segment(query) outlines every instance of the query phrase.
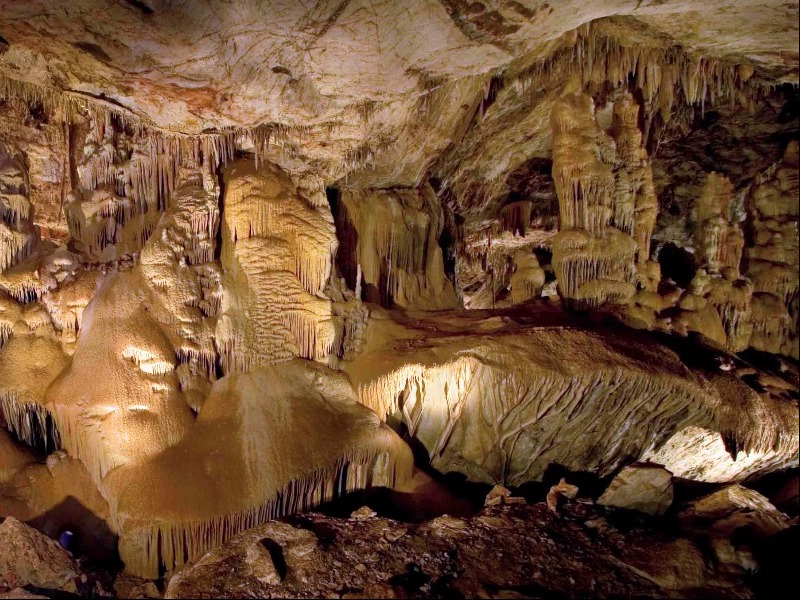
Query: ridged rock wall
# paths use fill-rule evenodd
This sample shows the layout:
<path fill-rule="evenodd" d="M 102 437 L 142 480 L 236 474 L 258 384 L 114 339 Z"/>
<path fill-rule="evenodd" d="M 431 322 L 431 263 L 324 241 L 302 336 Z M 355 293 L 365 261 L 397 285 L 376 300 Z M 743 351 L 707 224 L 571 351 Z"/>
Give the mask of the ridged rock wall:
<path fill-rule="evenodd" d="M 519 327 L 512 321 L 483 322 L 467 316 L 442 315 L 435 321 L 414 321 L 403 325 L 386 318 L 373 322 L 372 344 L 362 355 L 343 365 L 357 388 L 359 400 L 390 421 L 404 423 L 409 435 L 426 449 L 432 465 L 442 472 L 457 471 L 476 481 L 516 485 L 541 478 L 551 464 L 605 476 L 632 459 L 655 455 L 676 472 L 692 473 L 701 480 L 737 479 L 798 464 L 797 404 L 763 397 L 732 373 L 689 370 L 675 353 L 645 336 L 546 324 Z M 726 440 L 729 455 L 690 453 L 690 447 L 667 441 L 689 428 L 701 428 L 710 439 Z M 693 467 L 706 460 L 708 472 Z"/>

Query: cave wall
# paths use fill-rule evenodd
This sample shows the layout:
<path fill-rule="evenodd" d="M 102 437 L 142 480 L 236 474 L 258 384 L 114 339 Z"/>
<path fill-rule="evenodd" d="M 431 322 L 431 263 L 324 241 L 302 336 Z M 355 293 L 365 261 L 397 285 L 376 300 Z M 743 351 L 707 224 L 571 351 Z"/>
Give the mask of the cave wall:
<path fill-rule="evenodd" d="M 643 6 L 642 15 L 586 13 L 583 5 L 538 6 L 527 16 L 501 3 L 501 27 L 488 27 L 479 15 L 424 2 L 435 23 L 426 35 L 401 28 L 391 3 L 379 3 L 374 21 L 391 40 L 414 38 L 413 51 L 385 65 L 364 35 L 350 36 L 343 23 L 365 25 L 361 3 L 345 3 L 329 16 L 324 2 L 297 27 L 340 40 L 327 58 L 311 40 L 312 65 L 290 50 L 268 69 L 238 62 L 236 45 L 210 49 L 230 67 L 224 90 L 202 85 L 203 69 L 161 65 L 186 86 L 135 73 L 138 57 L 85 41 L 43 49 L 41 37 L 52 26 L 81 31 L 81 16 L 68 21 L 33 2 L 13 7 L 29 26 L 0 49 L 0 420 L 4 426 L 0 480 L 25 492 L 0 498 L 4 511 L 34 519 L 82 481 L 82 499 L 119 539 L 120 553 L 131 571 L 148 576 L 175 569 L 244 528 L 369 485 L 398 485 L 411 474 L 411 450 L 387 422 L 424 450 L 432 467 L 477 481 L 516 485 L 540 479 L 553 463 L 604 477 L 634 459 L 658 460 L 677 474 L 708 482 L 739 479 L 797 465 L 798 179 L 796 62 L 743 43 L 738 52 L 724 51 L 712 40 L 670 30 L 669 20 L 687 9 L 682 3 Z M 181 2 L 164 6 L 164 55 L 180 56 L 211 38 L 188 40 L 175 33 Z M 263 9 L 244 2 L 224 27 L 256 55 L 275 57 L 236 25 Z M 130 36 L 145 18 L 118 4 L 107 15 Z M 721 38 L 736 39 L 741 14 L 717 6 Z M 342 48 L 366 61 L 342 74 Z M 204 3 L 202 26 L 212 28 L 217 9 Z M 778 19 L 793 11 L 771 4 L 762 12 Z M 785 47 L 785 30 L 759 41 Z M 294 7 L 280 23 L 293 30 Z M 72 79 L 52 78 L 55 64 Z"/>

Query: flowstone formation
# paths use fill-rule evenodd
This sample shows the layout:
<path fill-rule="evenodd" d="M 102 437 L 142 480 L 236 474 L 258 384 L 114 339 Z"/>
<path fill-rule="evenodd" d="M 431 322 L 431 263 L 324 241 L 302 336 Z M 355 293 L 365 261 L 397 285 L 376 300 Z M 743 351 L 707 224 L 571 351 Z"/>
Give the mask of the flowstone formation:
<path fill-rule="evenodd" d="M 415 466 L 477 486 L 537 486 L 560 469 L 597 481 L 616 480 L 625 497 L 656 475 L 661 515 L 677 477 L 706 485 L 784 477 L 798 466 L 798 209 L 800 150 L 796 3 L 564 2 L 379 2 L 116 2 L 99 10 L 96 1 L 0 3 L 0 515 L 14 516 L 57 538 L 66 528 L 77 537 L 75 552 L 104 560 L 118 555 L 128 574 L 152 578 L 174 573 L 247 529 L 369 487 L 411 489 Z M 549 496 L 556 511 L 575 487 L 567 480 Z M 268 545 L 247 552 L 273 557 Z"/>
<path fill-rule="evenodd" d="M 275 168 L 263 167 L 260 172 L 249 162 L 233 163 L 224 173 L 225 194 L 220 262 L 224 273 L 223 285 L 232 292 L 224 297 L 217 326 L 216 339 L 224 372 L 248 371 L 263 365 L 297 356 L 312 359 L 322 359 L 333 352 L 338 337 L 329 301 L 322 292 L 329 278 L 336 245 L 333 226 L 325 198 L 301 198 L 289 177 Z"/>
<path fill-rule="evenodd" d="M 649 457 L 661 449 L 655 460 L 679 474 L 692 473 L 697 480 L 725 481 L 785 468 L 796 463 L 798 450 L 797 406 L 782 399 L 780 386 L 761 396 L 741 380 L 753 374 L 744 369 L 720 372 L 718 368 L 689 370 L 674 350 L 624 333 L 566 323 L 543 309 L 540 317 L 526 320 L 511 312 L 496 320 L 442 313 L 432 322 L 421 321 L 420 316 L 395 322 L 389 315 L 371 319 L 373 345 L 343 367 L 357 387 L 359 400 L 386 419 L 402 422 L 426 451 L 432 466 L 443 472 L 461 472 L 474 481 L 515 485 L 541 480 L 549 466 L 557 464 L 568 469 L 607 476 L 632 458 Z M 690 430 L 707 436 L 708 452 L 700 452 L 696 444 L 674 442 Z M 731 451 L 719 453 L 714 444 Z"/>

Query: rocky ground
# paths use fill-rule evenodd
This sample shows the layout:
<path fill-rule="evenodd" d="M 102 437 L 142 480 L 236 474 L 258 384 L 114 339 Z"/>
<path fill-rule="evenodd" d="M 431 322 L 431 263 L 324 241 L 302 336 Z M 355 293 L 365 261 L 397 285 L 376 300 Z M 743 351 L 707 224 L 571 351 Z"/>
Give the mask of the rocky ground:
<path fill-rule="evenodd" d="M 530 502 L 499 487 L 489 493 L 485 507 L 470 517 L 441 516 L 416 523 L 386 518 L 365 505 L 346 518 L 311 512 L 273 521 L 240 534 L 177 573 L 156 582 L 102 569 L 69 555 L 57 542 L 9 516 L 0 526 L 0 598 L 33 597 L 189 597 L 464 598 L 531 598 L 608 597 L 725 598 L 773 597 L 792 583 L 791 558 L 797 547 L 798 519 L 781 512 L 757 491 L 738 485 L 719 486 L 709 493 L 672 485 L 661 469 L 628 467 L 596 501 L 565 482 L 552 488 L 544 502 Z"/>

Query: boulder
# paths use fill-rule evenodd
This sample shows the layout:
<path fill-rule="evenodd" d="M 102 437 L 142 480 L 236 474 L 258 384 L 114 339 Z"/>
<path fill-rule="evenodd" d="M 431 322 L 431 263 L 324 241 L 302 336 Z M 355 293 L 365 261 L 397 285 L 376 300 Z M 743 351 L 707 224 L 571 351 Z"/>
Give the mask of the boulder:
<path fill-rule="evenodd" d="M 73 580 L 76 576 L 76 568 L 68 554 L 58 543 L 31 527 L 12 517 L 7 517 L 0 526 L 0 583 L 4 582 L 9 587 L 20 587 L 28 585 L 55 590 L 75 589 Z"/>
<path fill-rule="evenodd" d="M 672 473 L 661 466 L 649 463 L 638 463 L 624 468 L 614 479 L 598 500 L 598 504 L 608 506 L 633 510 L 651 515 L 663 515 L 672 504 L 673 497 Z"/>
<path fill-rule="evenodd" d="M 351 519 L 360 520 L 365 520 L 374 517 L 378 514 L 368 506 L 362 506 L 362 507 L 352 512 L 350 516 Z"/>
<path fill-rule="evenodd" d="M 230 539 L 225 545 L 214 548 L 193 565 L 178 572 L 171 578 L 164 598 L 196 597 L 201 594 L 219 597 L 226 590 L 215 571 L 221 564 L 229 564 L 236 573 L 259 587 L 258 595 L 265 594 L 270 587 L 285 584 L 287 577 L 301 573 L 303 564 L 312 559 L 312 554 L 318 547 L 317 537 L 311 531 L 297 528 L 282 522 L 273 521 L 246 531 Z"/>
<path fill-rule="evenodd" d="M 706 538 L 707 544 L 713 551 L 720 570 L 726 570 L 730 572 L 755 572 L 761 567 L 755 555 L 758 546 L 788 528 L 790 524 L 789 518 L 778 510 L 760 493 L 737 484 L 732 484 L 690 503 L 679 515 L 680 522 L 689 530 L 694 529 Z"/>
<path fill-rule="evenodd" d="M 782 513 L 764 496 L 758 492 L 738 484 L 731 484 L 713 493 L 700 498 L 688 504 L 678 515 L 682 522 L 689 527 L 701 528 L 722 537 L 732 536 L 734 532 L 744 529 L 757 538 L 765 538 L 775 534 L 789 527 L 790 523 L 788 516 Z"/>
<path fill-rule="evenodd" d="M 19 600 L 26 599 L 30 600 L 39 599 L 43 599 L 47 600 L 48 597 L 43 595 L 39 595 L 29 591 L 22 587 L 18 587 L 9 591 L 5 593 L 0 594 L 0 599 L 12 599 Z"/>
<path fill-rule="evenodd" d="M 526 500 L 522 497 L 512 496 L 510 490 L 500 485 L 495 485 L 486 496 L 484 504 L 486 507 L 507 504 L 524 504 Z"/>

